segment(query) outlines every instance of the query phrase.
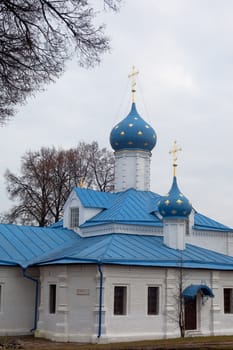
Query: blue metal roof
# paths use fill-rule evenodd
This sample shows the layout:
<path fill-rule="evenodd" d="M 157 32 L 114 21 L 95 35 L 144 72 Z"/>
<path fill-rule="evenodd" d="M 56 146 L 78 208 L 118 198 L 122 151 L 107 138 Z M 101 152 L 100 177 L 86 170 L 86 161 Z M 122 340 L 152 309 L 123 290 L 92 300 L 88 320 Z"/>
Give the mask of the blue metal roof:
<path fill-rule="evenodd" d="M 182 252 L 168 248 L 163 243 L 162 237 L 140 235 L 114 234 L 83 238 L 71 230 L 62 228 L 61 222 L 46 228 L 0 224 L 0 265 L 12 265 L 17 264 L 23 267 L 39 263 L 52 261 L 57 264 L 64 263 L 98 262 L 114 264 L 150 266 L 179 266 L 182 257 L 182 266 L 189 268 L 201 268 L 229 270 L 233 269 L 233 257 L 230 257 L 190 245 Z M 84 189 L 76 189 L 77 196 L 81 196 L 83 205 L 87 207 L 107 208 L 86 223 L 82 226 L 97 225 L 112 222 L 124 223 L 137 225 L 162 226 L 162 221 L 156 216 L 158 200 L 160 196 L 152 192 L 140 191 L 133 189 L 117 193 L 106 193 Z M 198 213 L 195 213 L 194 229 L 200 229 L 226 232 L 233 230 L 221 224 Z"/>
<path fill-rule="evenodd" d="M 76 187 L 74 190 L 81 202 L 84 207 L 97 208 L 108 208 L 111 203 L 114 199 L 116 195 L 115 193 L 108 192 L 104 192 L 88 189 Z"/>
<path fill-rule="evenodd" d="M 113 222 L 122 223 L 144 225 L 158 226 L 161 227 L 163 222 L 159 219 L 154 212 L 157 210 L 157 204 L 160 196 L 152 192 L 148 191 L 139 191 L 132 188 L 126 191 L 122 192 L 116 193 L 112 200 L 107 209 L 98 214 L 94 217 L 84 223 L 81 227 L 85 227 Z"/>
<path fill-rule="evenodd" d="M 0 224 L 0 264 L 12 264 L 27 265 L 28 261 L 36 258 L 54 250 L 60 248 L 77 240 L 77 234 L 70 230 L 55 228 L 57 229 L 26 226 L 22 226 L 7 224 Z"/>
<path fill-rule="evenodd" d="M 201 214 L 196 212 L 194 218 L 194 229 L 199 230 L 219 231 L 228 232 L 233 232 L 233 229 L 216 221 Z"/>
<path fill-rule="evenodd" d="M 156 214 L 158 211 L 158 203 L 162 197 L 154 192 L 148 191 L 139 191 L 132 188 L 122 192 L 114 193 L 107 193 L 88 189 L 76 188 L 75 191 L 84 206 L 84 207 L 101 208 L 104 210 L 103 211 L 84 223 L 81 227 L 87 227 L 106 224 L 109 223 L 113 223 L 150 226 L 157 227 L 162 227 L 163 225 L 162 221 Z M 222 224 L 199 213 L 195 212 L 194 217 L 194 229 L 202 230 L 226 232 L 233 231 L 232 229 Z"/>
<path fill-rule="evenodd" d="M 188 244 L 185 250 L 181 251 L 169 248 L 163 244 L 163 237 L 142 235 L 115 234 L 100 236 L 83 238 L 71 247 L 66 249 L 66 251 L 62 251 L 55 256 L 49 254 L 43 259 L 38 260 L 37 263 L 50 264 L 60 264 L 89 263 L 113 264 L 122 265 L 146 266 L 169 267 L 180 267 L 187 268 L 208 269 L 233 270 L 233 258 L 216 252 Z"/>
<path fill-rule="evenodd" d="M 182 294 L 185 298 L 194 299 L 198 292 L 201 292 L 202 294 L 213 298 L 214 296 L 214 295 L 212 291 L 208 286 L 203 284 L 198 284 L 200 285 L 191 285 L 184 289 L 184 292 L 183 290 Z"/>

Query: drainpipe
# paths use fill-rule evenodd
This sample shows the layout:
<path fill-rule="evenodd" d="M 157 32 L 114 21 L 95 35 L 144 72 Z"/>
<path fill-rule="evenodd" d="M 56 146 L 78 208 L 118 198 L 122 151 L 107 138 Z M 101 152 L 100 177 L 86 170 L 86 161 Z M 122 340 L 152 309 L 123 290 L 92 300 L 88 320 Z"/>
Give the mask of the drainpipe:
<path fill-rule="evenodd" d="M 34 332 L 37 328 L 37 324 L 38 306 L 39 288 L 39 280 L 27 274 L 26 273 L 26 268 L 22 268 L 23 275 L 25 278 L 30 280 L 34 282 L 36 287 L 35 297 L 35 301 L 34 318 L 34 325 L 32 329 L 30 329 L 30 332 Z"/>
<path fill-rule="evenodd" d="M 99 298 L 99 311 L 98 328 L 98 338 L 102 337 L 101 336 L 102 330 L 102 301 L 103 285 L 103 274 L 101 266 L 101 264 L 98 264 L 98 268 L 100 275 L 100 281 Z"/>

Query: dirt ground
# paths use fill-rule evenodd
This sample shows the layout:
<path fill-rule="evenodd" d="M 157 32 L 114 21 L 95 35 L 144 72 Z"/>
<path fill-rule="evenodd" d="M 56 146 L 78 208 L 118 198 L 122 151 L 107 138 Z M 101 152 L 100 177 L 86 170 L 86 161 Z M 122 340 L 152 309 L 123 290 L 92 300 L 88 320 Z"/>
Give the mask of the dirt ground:
<path fill-rule="evenodd" d="M 0 349 L 6 349 L 45 350 L 157 350 L 172 349 L 176 350 L 183 349 L 194 349 L 198 350 L 219 349 L 233 349 L 233 337 L 209 337 L 193 338 L 177 339 L 161 340 L 138 342 L 120 343 L 108 344 L 104 345 L 98 344 L 63 343 L 54 342 L 43 339 L 35 338 L 31 336 L 27 336 L 23 337 L 0 337 Z"/>

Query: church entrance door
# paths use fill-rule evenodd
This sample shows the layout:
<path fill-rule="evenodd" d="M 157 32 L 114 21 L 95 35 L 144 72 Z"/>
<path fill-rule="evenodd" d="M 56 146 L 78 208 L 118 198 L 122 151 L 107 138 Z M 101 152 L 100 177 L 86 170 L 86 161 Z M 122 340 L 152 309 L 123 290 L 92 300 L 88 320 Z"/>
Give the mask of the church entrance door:
<path fill-rule="evenodd" d="M 185 330 L 193 330 L 197 329 L 197 308 L 196 297 L 193 299 L 189 299 L 185 298 L 184 301 L 185 320 Z"/>

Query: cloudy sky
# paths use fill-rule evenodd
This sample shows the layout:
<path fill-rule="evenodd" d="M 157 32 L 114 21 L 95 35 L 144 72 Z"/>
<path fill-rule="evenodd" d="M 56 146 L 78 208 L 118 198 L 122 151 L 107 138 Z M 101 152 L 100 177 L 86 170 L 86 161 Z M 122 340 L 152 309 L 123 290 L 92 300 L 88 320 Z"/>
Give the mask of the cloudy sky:
<path fill-rule="evenodd" d="M 65 74 L 54 84 L 48 86 L 45 92 L 39 93 L 24 106 L 18 109 L 17 115 L 7 126 L 0 128 L 0 212 L 6 211 L 12 204 L 7 198 L 3 176 L 7 168 L 16 173 L 20 172 L 20 158 L 28 150 L 37 150 L 44 146 L 53 146 L 67 148 L 73 147 L 80 141 L 90 142 L 97 140 L 100 146 L 109 148 L 109 134 L 114 124 L 126 116 L 130 108 L 131 100 L 128 76 L 133 64 L 140 71 L 137 87 L 137 105 L 139 113 L 155 128 L 158 138 L 157 146 L 153 151 L 151 170 L 151 190 L 164 195 L 169 190 L 172 179 L 172 158 L 168 153 L 175 138 L 182 149 L 178 161 L 178 178 L 180 189 L 191 201 L 196 210 L 227 225 L 233 226 L 233 98 L 233 2 L 228 0 L 125 0 L 119 13 L 115 14 L 108 12 L 99 16 L 107 25 L 106 31 L 111 39 L 111 52 L 103 57 L 101 64 L 93 69 L 87 70 L 78 67 L 75 61 L 69 63 Z"/>

